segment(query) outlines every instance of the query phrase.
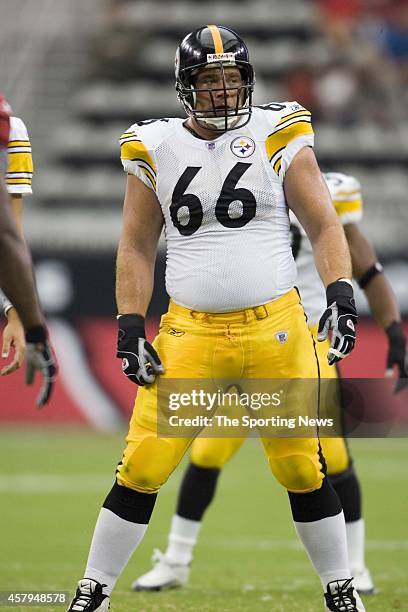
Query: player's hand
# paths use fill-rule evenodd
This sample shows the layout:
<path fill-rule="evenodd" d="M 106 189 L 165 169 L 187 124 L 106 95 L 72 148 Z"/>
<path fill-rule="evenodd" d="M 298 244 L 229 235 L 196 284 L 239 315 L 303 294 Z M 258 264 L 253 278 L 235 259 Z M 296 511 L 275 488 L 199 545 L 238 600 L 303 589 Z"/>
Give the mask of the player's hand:
<path fill-rule="evenodd" d="M 141 386 L 153 383 L 157 375 L 164 373 L 164 368 L 156 351 L 146 339 L 144 317 L 137 314 L 125 314 L 118 317 L 118 332 L 117 357 L 122 359 L 122 369 L 125 376 L 134 383 Z"/>
<path fill-rule="evenodd" d="M 398 374 L 399 378 L 408 378 L 408 362 L 406 350 L 406 338 L 404 332 L 402 322 L 393 321 L 385 330 L 387 335 L 389 344 L 388 349 L 386 368 L 385 377 L 392 377 L 394 373 L 394 367 L 396 366 L 398 370 Z"/>
<path fill-rule="evenodd" d="M 28 329 L 26 333 L 27 367 L 26 372 L 26 382 L 29 386 L 33 383 L 35 376 L 37 370 L 42 374 L 43 382 L 38 396 L 36 402 L 37 406 L 41 407 L 49 401 L 57 375 L 57 370 L 56 359 L 48 339 L 46 328 L 42 325 Z"/>
<path fill-rule="evenodd" d="M 2 369 L 0 373 L 1 376 L 9 375 L 21 367 L 24 361 L 26 350 L 26 346 L 24 329 L 22 324 L 14 307 L 8 310 L 7 315 L 8 322 L 3 332 L 2 355 L 3 358 L 8 358 L 10 352 L 10 348 L 14 348 L 14 356 L 11 362 Z"/>
<path fill-rule="evenodd" d="M 327 337 L 330 329 L 332 333 L 331 342 L 331 346 L 328 352 L 328 363 L 331 365 L 339 361 L 350 354 L 354 347 L 356 336 L 356 326 L 358 318 L 354 298 L 353 286 L 346 280 L 341 279 L 328 285 L 326 290 L 327 302 L 327 308 L 323 314 L 319 322 L 317 341 L 324 341 Z"/>
<path fill-rule="evenodd" d="M 11 109 L 9 105 L 2 94 L 0 92 L 0 146 L 4 147 L 8 146 L 9 139 L 10 125 L 10 119 Z"/>

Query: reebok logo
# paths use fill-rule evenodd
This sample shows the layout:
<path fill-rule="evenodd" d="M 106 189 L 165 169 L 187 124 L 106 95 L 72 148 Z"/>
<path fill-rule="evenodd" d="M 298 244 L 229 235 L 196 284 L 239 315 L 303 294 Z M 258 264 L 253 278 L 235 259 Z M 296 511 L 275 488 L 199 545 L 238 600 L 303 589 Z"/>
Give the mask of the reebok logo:
<path fill-rule="evenodd" d="M 173 328 L 171 328 L 168 330 L 168 334 L 173 336 L 178 337 L 182 336 L 186 333 L 183 331 L 177 330 Z"/>
<path fill-rule="evenodd" d="M 288 332 L 284 331 L 280 331 L 275 334 L 275 338 L 278 340 L 280 344 L 283 344 L 287 341 L 288 337 Z"/>

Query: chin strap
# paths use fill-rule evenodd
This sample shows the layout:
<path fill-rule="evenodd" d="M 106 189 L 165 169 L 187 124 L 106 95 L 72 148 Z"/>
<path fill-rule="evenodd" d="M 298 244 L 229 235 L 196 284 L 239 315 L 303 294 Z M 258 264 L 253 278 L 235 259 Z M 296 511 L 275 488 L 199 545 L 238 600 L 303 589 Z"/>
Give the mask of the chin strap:
<path fill-rule="evenodd" d="M 199 116 L 199 114 L 195 114 L 195 118 L 199 124 L 204 124 L 204 127 L 215 128 L 219 130 L 225 129 L 225 116 L 217 117 Z M 239 111 L 237 115 L 227 116 L 227 129 L 230 129 L 234 127 L 238 127 L 240 123 L 244 121 L 246 114 L 241 117 Z"/>

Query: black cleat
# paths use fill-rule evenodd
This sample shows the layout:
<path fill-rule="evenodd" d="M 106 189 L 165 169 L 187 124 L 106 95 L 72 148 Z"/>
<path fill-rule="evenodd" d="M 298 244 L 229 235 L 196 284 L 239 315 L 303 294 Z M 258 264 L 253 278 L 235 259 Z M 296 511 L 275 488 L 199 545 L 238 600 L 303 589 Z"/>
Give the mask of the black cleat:
<path fill-rule="evenodd" d="M 327 592 L 324 594 L 326 609 L 332 612 L 365 612 L 365 609 L 361 600 L 356 590 L 353 585 L 353 580 L 351 577 L 350 579 L 334 581 L 327 584 Z"/>
<path fill-rule="evenodd" d="M 84 578 L 78 582 L 78 585 L 75 597 L 73 599 L 67 612 L 108 612 L 110 609 L 110 599 L 108 595 L 103 594 L 103 589 L 106 585 L 91 579 Z"/>

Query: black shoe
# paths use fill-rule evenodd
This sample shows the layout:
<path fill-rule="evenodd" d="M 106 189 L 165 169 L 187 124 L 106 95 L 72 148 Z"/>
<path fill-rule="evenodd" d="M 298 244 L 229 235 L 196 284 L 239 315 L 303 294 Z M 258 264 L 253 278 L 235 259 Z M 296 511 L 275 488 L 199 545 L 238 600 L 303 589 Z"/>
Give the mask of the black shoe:
<path fill-rule="evenodd" d="M 84 578 L 78 582 L 76 594 L 67 612 L 108 612 L 110 609 L 110 599 L 108 595 L 103 594 L 103 589 L 106 585 L 91 579 Z"/>
<path fill-rule="evenodd" d="M 329 582 L 327 586 L 327 591 L 324 595 L 325 599 L 326 609 L 332 612 L 365 612 L 365 609 L 358 594 L 353 585 L 353 578 Z"/>

